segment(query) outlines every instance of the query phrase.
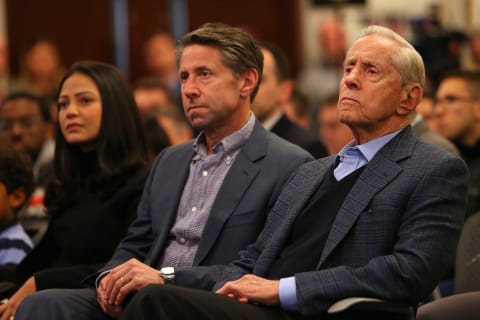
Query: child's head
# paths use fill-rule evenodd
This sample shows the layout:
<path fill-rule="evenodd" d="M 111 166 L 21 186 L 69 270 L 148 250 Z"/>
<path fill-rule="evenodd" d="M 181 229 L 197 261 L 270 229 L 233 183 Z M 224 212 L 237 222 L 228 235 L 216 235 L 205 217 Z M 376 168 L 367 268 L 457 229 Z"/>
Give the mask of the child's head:
<path fill-rule="evenodd" d="M 13 219 L 18 211 L 26 201 L 32 192 L 34 186 L 33 181 L 32 164 L 30 158 L 27 154 L 17 150 L 5 143 L 0 143 L 0 222 L 8 221 Z"/>

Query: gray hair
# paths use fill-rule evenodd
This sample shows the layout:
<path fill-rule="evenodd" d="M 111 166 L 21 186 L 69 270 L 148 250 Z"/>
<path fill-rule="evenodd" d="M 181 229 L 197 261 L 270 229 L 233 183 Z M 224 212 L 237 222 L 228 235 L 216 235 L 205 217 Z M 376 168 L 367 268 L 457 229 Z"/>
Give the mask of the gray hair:
<path fill-rule="evenodd" d="M 410 43 L 397 33 L 390 29 L 379 25 L 371 25 L 362 30 L 361 38 L 371 35 L 377 35 L 392 40 L 398 44 L 398 49 L 391 57 L 391 61 L 398 70 L 401 76 L 403 86 L 409 83 L 414 83 L 419 84 L 423 89 L 425 85 L 425 68 L 423 60 L 421 56 L 417 51 Z"/>

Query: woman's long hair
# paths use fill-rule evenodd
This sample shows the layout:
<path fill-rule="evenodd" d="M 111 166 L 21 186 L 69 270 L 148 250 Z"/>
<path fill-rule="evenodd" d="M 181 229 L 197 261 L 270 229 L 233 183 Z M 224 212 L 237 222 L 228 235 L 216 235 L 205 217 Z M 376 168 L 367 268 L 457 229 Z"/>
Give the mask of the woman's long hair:
<path fill-rule="evenodd" d="M 64 82 L 75 73 L 80 73 L 89 77 L 96 83 L 101 97 L 102 109 L 102 115 L 101 124 L 95 147 L 96 159 L 96 165 L 98 169 L 98 174 L 92 187 L 101 194 L 110 194 L 117 187 L 125 182 L 129 175 L 139 168 L 147 165 L 148 157 L 147 146 L 140 118 L 130 86 L 128 82 L 118 69 L 109 64 L 92 61 L 81 61 L 74 64 L 66 73 L 61 81 L 57 95 L 57 100 L 62 89 Z M 80 161 L 82 152 L 78 145 L 68 143 L 60 130 L 60 126 L 57 122 L 56 131 L 56 145 L 54 162 L 56 179 L 48 188 L 45 200 L 49 213 L 54 213 L 65 208 L 73 200 L 78 196 L 78 188 L 84 181 L 79 169 L 81 165 Z"/>

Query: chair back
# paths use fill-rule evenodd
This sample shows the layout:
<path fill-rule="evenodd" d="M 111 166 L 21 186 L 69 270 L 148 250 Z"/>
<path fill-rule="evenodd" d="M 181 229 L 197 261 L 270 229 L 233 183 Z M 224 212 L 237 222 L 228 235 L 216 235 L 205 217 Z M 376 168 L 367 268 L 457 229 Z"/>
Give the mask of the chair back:
<path fill-rule="evenodd" d="M 468 217 L 463 227 L 457 249 L 455 267 L 455 293 L 462 293 L 480 290 L 480 211 Z"/>

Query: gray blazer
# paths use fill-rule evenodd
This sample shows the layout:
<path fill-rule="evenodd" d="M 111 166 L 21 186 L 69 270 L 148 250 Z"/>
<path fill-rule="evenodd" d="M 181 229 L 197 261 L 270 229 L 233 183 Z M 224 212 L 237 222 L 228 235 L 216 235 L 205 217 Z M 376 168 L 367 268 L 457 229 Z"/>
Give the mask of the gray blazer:
<path fill-rule="evenodd" d="M 451 264 L 464 217 L 468 176 L 467 168 L 463 160 L 443 150 L 419 140 L 408 126 L 378 152 L 364 170 L 343 203 L 332 226 L 316 270 L 295 274 L 299 307 L 303 316 L 314 316 L 324 313 L 332 303 L 343 298 L 355 296 L 368 296 L 416 303 L 428 295 Z M 236 279 L 249 272 L 265 278 L 271 265 L 279 256 L 287 240 L 296 218 L 332 168 L 333 157 L 328 157 L 303 165 L 292 177 L 282 192 L 268 219 L 258 240 L 241 253 L 241 259 L 230 266 L 217 266 L 209 268 L 177 269 L 176 283 L 180 285 L 209 288 L 217 281 L 216 288 L 225 281 Z"/>
<path fill-rule="evenodd" d="M 268 132 L 256 121 L 254 129 L 246 143 L 238 154 L 219 191 L 205 226 L 194 261 L 194 265 L 225 264 L 238 258 L 238 252 L 256 240 L 263 227 L 267 214 L 273 206 L 282 188 L 293 171 L 302 164 L 314 160 L 306 151 Z M 138 207 L 136 220 L 130 226 L 127 235 L 119 244 L 112 258 L 101 271 L 109 269 L 130 259 L 135 258 L 157 268 L 159 260 L 166 246 L 170 230 L 174 223 L 180 198 L 189 173 L 189 166 L 194 154 L 192 142 L 168 148 L 158 155 L 145 185 L 141 201 Z"/>

